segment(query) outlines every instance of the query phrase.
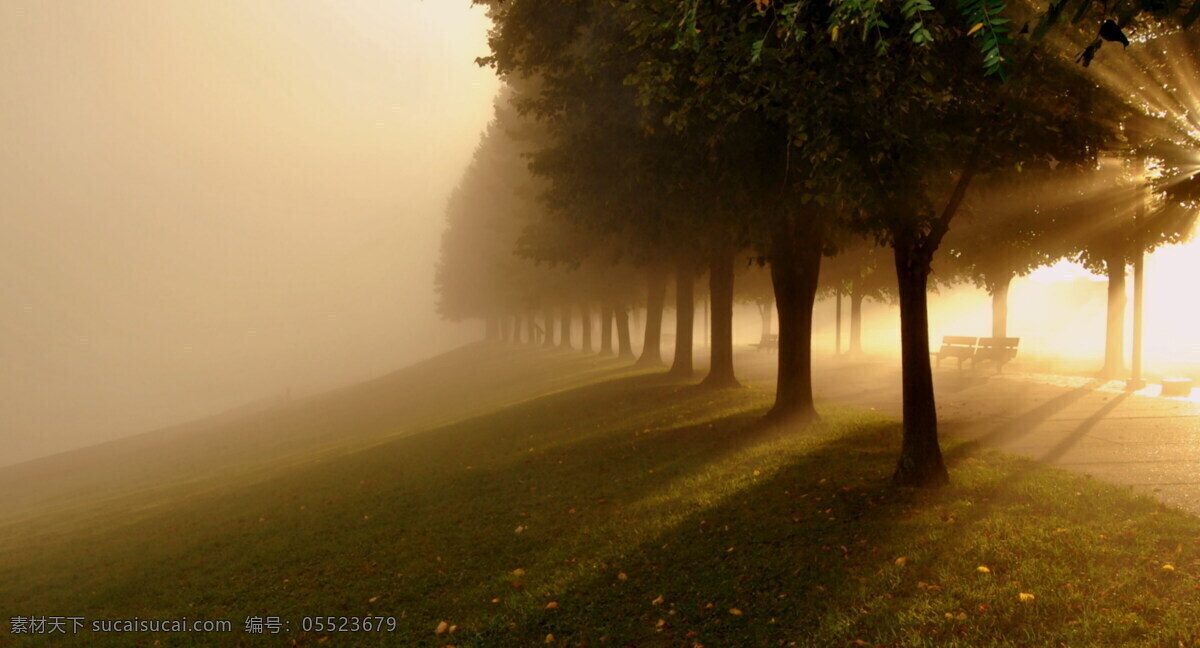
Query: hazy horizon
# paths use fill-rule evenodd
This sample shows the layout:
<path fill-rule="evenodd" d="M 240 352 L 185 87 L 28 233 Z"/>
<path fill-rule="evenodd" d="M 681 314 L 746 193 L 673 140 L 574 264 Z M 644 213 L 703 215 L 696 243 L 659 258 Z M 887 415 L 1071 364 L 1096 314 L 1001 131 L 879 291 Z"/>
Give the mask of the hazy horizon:
<path fill-rule="evenodd" d="M 467 3 L 367 0 L 353 4 L 279 1 L 198 3 L 128 0 L 120 2 L 6 2 L 0 9 L 0 129 L 5 141 L 0 219 L 0 354 L 6 365 L 0 380 L 0 466 L 203 417 L 291 392 L 296 397 L 377 376 L 474 338 L 478 327 L 441 324 L 434 313 L 433 269 L 444 221 L 444 206 L 492 113 L 496 76 L 473 61 L 486 53 L 487 16 Z"/>

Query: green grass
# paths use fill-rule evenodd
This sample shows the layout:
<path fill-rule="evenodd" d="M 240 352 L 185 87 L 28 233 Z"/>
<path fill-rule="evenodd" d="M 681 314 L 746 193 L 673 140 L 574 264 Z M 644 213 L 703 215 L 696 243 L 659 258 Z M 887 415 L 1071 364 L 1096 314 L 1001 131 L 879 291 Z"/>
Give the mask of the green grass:
<path fill-rule="evenodd" d="M 1121 488 L 951 440 L 945 444 L 954 484 L 937 492 L 897 490 L 887 483 L 898 447 L 899 426 L 887 417 L 824 403 L 825 423 L 807 428 L 765 429 L 754 424 L 771 400 L 763 389 L 709 392 L 558 355 L 537 354 L 524 361 L 531 381 L 537 364 L 561 378 L 550 393 L 451 424 L 370 442 L 351 430 L 358 451 L 317 454 L 260 476 L 240 474 L 126 516 L 122 497 L 106 498 L 77 523 L 60 513 L 8 525 L 0 550 L 0 602 L 3 615 L 55 614 L 107 618 L 229 618 L 237 630 L 229 635 L 83 635 L 70 645 L 269 645 L 504 646 L 559 646 L 1125 646 L 1191 646 L 1200 641 L 1200 521 Z M 302 615 L 369 615 L 398 616 L 395 633 L 300 633 Z M 241 634 L 241 619 L 252 614 L 290 618 L 293 631 L 271 638 Z M 473 389 L 510 390 L 501 361 L 492 360 Z M 39 645 L 37 641 L 0 634 L 0 644 Z M 454 634 L 434 634 L 442 620 L 458 627 Z M 482 391 L 457 397 L 504 400 Z"/>

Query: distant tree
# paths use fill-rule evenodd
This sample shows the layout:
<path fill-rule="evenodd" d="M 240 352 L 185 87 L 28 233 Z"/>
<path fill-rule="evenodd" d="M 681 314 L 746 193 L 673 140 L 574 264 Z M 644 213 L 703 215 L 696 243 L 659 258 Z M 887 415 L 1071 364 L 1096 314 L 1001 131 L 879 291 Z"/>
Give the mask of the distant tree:
<path fill-rule="evenodd" d="M 992 299 L 992 337 L 1008 337 L 1008 291 L 1013 278 L 1026 275 L 1038 267 L 1051 264 L 1068 253 L 1070 245 L 1051 211 L 1052 195 L 1066 178 L 1064 173 L 1057 173 L 1044 166 L 1040 169 L 1023 168 L 1019 171 L 1004 171 L 981 179 L 979 185 L 964 205 L 962 221 L 946 236 L 943 252 L 935 263 L 935 271 L 944 283 L 969 282 L 987 291 Z"/>
<path fill-rule="evenodd" d="M 882 303 L 894 303 L 896 299 L 896 282 L 895 267 L 885 249 L 859 237 L 852 237 L 840 243 L 837 253 L 822 264 L 821 277 L 821 294 L 827 296 L 841 294 L 847 296 L 850 302 L 849 355 L 853 356 L 862 355 L 862 304 L 867 299 Z"/>
<path fill-rule="evenodd" d="M 768 335 L 774 335 L 773 328 L 775 304 L 774 289 L 771 281 L 770 270 L 765 258 L 757 255 L 748 255 L 739 263 L 740 275 L 738 279 L 737 297 L 739 301 L 754 304 L 759 314 L 761 322 L 759 344 L 765 343 Z"/>

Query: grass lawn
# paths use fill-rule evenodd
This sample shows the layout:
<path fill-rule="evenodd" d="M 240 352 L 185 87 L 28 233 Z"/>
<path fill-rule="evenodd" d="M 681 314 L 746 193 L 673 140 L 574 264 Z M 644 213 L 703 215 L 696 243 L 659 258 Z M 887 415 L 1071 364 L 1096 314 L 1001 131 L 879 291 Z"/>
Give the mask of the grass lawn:
<path fill-rule="evenodd" d="M 824 423 L 807 428 L 765 429 L 755 425 L 771 397 L 761 388 L 714 392 L 532 350 L 526 360 L 581 379 L 555 383 L 549 394 L 520 399 L 472 418 L 367 443 L 361 430 L 346 430 L 356 449 L 332 454 L 325 438 L 308 462 L 289 457 L 288 468 L 238 473 L 138 508 L 138 493 L 96 499 L 83 515 L 70 507 L 0 523 L 0 615 L 22 615 L 231 619 L 236 630 L 228 634 L 83 634 L 74 638 L 0 635 L 0 645 L 663 646 L 1200 646 L 1200 521 L 1121 488 L 952 440 L 944 442 L 954 485 L 932 493 L 894 489 L 888 482 L 901 435 L 896 420 L 824 402 Z M 390 615 L 398 618 L 394 632 L 302 632 L 300 618 L 318 615 Z M 509 390 L 501 360 L 480 357 L 472 390 Z M 247 615 L 278 615 L 292 626 L 277 636 L 246 635 L 241 624 Z M 495 393 L 459 393 L 457 400 L 496 399 Z M 395 396 L 375 388 L 380 403 Z"/>

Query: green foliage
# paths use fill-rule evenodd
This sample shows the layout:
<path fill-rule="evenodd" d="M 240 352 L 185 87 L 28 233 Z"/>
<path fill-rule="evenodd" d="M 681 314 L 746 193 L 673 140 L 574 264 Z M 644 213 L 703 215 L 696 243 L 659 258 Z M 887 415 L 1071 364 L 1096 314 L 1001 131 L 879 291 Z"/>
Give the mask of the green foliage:
<path fill-rule="evenodd" d="M 968 34 L 974 34 L 983 57 L 983 64 L 987 75 L 994 75 L 1002 79 L 1006 78 L 1011 62 L 1004 56 L 1002 47 L 1012 42 L 1008 36 L 1011 20 L 1002 16 L 1006 6 L 1003 0 L 959 0 L 959 8 L 965 21 L 969 25 Z"/>

